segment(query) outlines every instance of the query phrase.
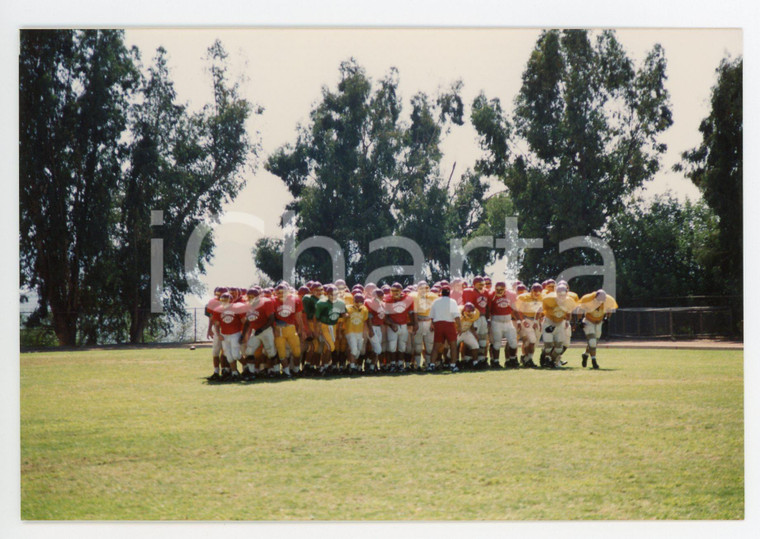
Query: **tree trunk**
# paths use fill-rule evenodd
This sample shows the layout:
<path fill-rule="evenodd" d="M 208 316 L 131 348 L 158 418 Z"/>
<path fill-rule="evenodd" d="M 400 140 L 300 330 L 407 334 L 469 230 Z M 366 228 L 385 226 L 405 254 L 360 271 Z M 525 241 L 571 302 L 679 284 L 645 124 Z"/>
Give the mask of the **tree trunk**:
<path fill-rule="evenodd" d="M 55 309 L 52 309 L 55 333 L 60 346 L 72 347 L 76 346 L 77 326 L 76 313 L 62 312 Z"/>
<path fill-rule="evenodd" d="M 149 315 L 146 311 L 139 308 L 140 307 L 136 307 L 131 310 L 130 319 L 129 342 L 132 344 L 137 344 L 141 342 L 144 329 L 147 324 Z"/>

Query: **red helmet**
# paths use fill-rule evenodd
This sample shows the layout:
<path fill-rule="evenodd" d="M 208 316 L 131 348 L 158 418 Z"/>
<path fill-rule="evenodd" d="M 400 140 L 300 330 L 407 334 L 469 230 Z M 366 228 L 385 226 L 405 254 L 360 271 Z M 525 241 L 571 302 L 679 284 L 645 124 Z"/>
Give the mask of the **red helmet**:
<path fill-rule="evenodd" d="M 353 298 L 355 304 L 363 304 L 365 300 L 364 296 L 361 294 L 358 293 L 354 295 Z"/>
<path fill-rule="evenodd" d="M 308 287 L 306 286 L 301 286 L 298 290 L 298 294 L 301 298 L 302 297 L 306 295 L 309 294 L 310 291 Z"/>
<path fill-rule="evenodd" d="M 254 288 L 249 288 L 246 293 L 247 297 L 250 298 L 258 297 L 261 293 L 261 289 L 258 287 L 252 287 Z"/>
<path fill-rule="evenodd" d="M 476 309 L 475 305 L 472 303 L 470 302 L 466 302 L 464 306 L 464 310 L 468 312 L 474 312 Z"/>
<path fill-rule="evenodd" d="M 232 300 L 232 296 L 229 292 L 225 292 L 220 295 L 220 301 L 225 302 L 231 302 Z"/>
<path fill-rule="evenodd" d="M 531 287 L 531 292 L 539 292 L 543 290 L 543 288 L 541 284 L 536 282 Z"/>
<path fill-rule="evenodd" d="M 519 283 L 516 287 L 516 292 L 519 293 L 523 293 L 528 291 L 526 290 L 528 290 L 526 285 L 522 283 Z"/>

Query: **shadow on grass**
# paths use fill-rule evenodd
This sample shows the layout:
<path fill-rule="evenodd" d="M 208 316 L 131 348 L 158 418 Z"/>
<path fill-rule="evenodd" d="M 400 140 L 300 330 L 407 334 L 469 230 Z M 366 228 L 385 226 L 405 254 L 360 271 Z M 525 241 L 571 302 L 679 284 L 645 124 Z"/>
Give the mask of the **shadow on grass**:
<path fill-rule="evenodd" d="M 469 369 L 453 372 L 447 370 L 425 371 L 387 372 L 351 374 L 343 373 L 332 373 L 323 375 L 315 374 L 300 376 L 286 377 L 279 375 L 274 377 L 264 376 L 259 376 L 251 380 L 234 379 L 216 380 L 202 379 L 206 385 L 216 386 L 221 385 L 251 385 L 269 383 L 287 383 L 296 382 L 301 379 L 320 381 L 328 381 L 342 379 L 380 378 L 394 378 L 410 376 L 424 377 L 429 376 L 448 376 L 453 375 L 458 376 L 477 375 L 487 373 L 494 373 L 518 376 L 525 371 L 549 372 L 547 373 L 560 372 L 593 371 L 606 372 L 614 372 L 620 369 L 602 367 L 598 369 L 570 366 L 563 366 L 556 368 L 508 368 L 475 370 Z"/>

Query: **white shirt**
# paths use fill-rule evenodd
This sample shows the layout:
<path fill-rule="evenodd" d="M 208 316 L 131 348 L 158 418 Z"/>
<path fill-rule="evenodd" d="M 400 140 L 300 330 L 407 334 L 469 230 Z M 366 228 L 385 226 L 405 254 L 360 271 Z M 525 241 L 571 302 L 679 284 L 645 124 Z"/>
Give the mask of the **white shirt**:
<path fill-rule="evenodd" d="M 431 306 L 430 315 L 433 322 L 439 322 L 443 321 L 450 322 L 454 322 L 456 318 L 460 316 L 458 306 L 455 300 L 449 297 L 443 296 L 434 301 Z"/>

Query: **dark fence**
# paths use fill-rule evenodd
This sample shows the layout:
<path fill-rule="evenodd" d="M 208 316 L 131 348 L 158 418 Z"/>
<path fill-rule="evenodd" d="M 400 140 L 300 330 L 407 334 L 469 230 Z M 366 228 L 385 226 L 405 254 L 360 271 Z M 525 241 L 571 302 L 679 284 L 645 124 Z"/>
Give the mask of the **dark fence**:
<path fill-rule="evenodd" d="M 611 337 L 640 338 L 722 338 L 737 337 L 734 313 L 731 307 L 719 307 L 704 306 L 700 307 L 626 308 L 619 309 L 607 322 L 607 334 Z"/>
<path fill-rule="evenodd" d="M 152 335 L 146 330 L 141 337 L 140 343 L 189 343 L 201 341 L 205 341 L 208 325 L 208 319 L 204 314 L 204 307 L 186 309 L 187 315 L 184 321 L 174 322 L 168 330 Z M 20 311 L 20 345 L 22 349 L 29 348 L 57 347 L 58 342 L 50 319 L 44 319 L 32 327 L 27 327 L 27 321 L 34 312 L 30 311 Z M 100 336 L 96 344 L 120 344 L 115 340 Z M 86 337 L 82 336 L 81 340 L 84 342 Z"/>

